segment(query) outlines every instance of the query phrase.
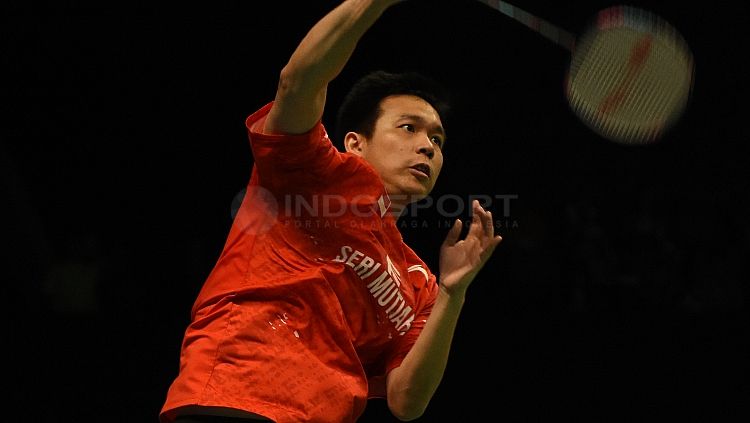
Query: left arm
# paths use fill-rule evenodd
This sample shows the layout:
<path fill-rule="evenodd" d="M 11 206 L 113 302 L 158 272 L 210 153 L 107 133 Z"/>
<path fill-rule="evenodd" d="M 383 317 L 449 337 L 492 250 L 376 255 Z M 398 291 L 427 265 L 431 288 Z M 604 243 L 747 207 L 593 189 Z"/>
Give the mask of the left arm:
<path fill-rule="evenodd" d="M 499 235 L 495 235 L 491 213 L 484 210 L 476 200 L 473 205 L 473 217 L 467 236 L 462 240 L 458 239 L 463 225 L 459 219 L 451 229 L 441 247 L 440 254 L 440 272 L 439 291 L 430 316 L 416 342 L 399 367 L 392 370 L 387 377 L 387 395 L 389 408 L 398 419 L 405 421 L 416 419 L 422 415 L 440 383 L 446 367 L 450 349 L 458 319 L 464 303 L 467 289 L 502 239 Z"/>

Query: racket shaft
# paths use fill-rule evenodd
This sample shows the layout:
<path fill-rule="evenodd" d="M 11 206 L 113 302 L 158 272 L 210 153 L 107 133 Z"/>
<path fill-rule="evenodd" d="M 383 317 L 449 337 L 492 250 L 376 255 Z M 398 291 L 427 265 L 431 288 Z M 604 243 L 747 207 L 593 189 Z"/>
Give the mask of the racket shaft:
<path fill-rule="evenodd" d="M 511 4 L 503 1 L 495 0 L 479 0 L 480 2 L 489 6 L 497 10 L 507 16 L 523 24 L 546 38 L 570 51 L 574 48 L 575 36 L 571 33 L 553 24 Z"/>

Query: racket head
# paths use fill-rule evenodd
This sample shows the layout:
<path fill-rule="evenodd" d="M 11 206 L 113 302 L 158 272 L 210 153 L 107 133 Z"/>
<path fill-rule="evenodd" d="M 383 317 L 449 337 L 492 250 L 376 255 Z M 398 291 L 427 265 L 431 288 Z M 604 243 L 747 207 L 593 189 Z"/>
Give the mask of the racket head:
<path fill-rule="evenodd" d="M 660 140 L 669 128 L 674 126 L 686 109 L 693 88 L 694 78 L 694 64 L 692 52 L 681 34 L 667 21 L 648 11 L 629 6 L 615 6 L 599 11 L 594 20 L 576 40 L 565 79 L 565 91 L 570 107 L 583 122 L 602 137 L 623 144 L 647 144 Z"/>

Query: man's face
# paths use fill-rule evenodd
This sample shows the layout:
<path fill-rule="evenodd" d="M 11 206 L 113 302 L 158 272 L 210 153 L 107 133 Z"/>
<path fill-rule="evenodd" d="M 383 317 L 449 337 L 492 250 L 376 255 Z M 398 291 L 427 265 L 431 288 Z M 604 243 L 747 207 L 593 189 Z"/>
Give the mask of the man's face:
<path fill-rule="evenodd" d="M 402 197 L 409 196 L 407 203 L 416 201 L 427 196 L 434 186 L 443 164 L 443 157 L 441 149 L 445 139 L 445 133 L 438 113 L 429 103 L 418 97 L 410 95 L 395 95 L 384 98 L 380 105 L 382 112 L 376 123 L 371 139 L 364 139 L 361 134 L 348 133 L 345 142 L 348 151 L 358 154 L 370 163 L 379 174 L 389 195 L 396 201 Z"/>

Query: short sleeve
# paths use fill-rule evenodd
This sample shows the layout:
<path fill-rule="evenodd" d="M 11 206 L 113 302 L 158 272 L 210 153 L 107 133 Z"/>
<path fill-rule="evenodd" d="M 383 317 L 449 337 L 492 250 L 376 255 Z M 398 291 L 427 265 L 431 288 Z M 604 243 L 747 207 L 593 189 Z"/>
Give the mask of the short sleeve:
<path fill-rule="evenodd" d="M 326 173 L 332 167 L 340 154 L 332 144 L 322 123 L 318 122 L 311 130 L 304 134 L 290 135 L 263 134 L 258 128 L 262 127 L 273 103 L 272 101 L 248 117 L 245 122 L 256 168 L 260 179 L 265 181 L 264 185 L 272 186 L 277 184 L 279 178 L 289 179 L 296 175 L 300 177 L 309 178 Z"/>

